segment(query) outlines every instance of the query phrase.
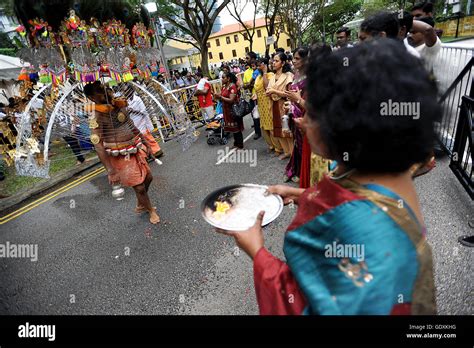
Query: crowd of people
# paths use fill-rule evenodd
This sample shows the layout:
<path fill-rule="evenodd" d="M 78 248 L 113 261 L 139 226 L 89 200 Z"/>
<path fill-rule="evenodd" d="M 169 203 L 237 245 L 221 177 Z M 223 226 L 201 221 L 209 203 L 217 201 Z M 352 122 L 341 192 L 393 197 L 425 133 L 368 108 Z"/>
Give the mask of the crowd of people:
<path fill-rule="evenodd" d="M 441 119 L 442 111 L 437 101 L 437 90 L 433 62 L 441 46 L 430 19 L 407 12 L 380 12 L 364 20 L 359 30 L 359 42 L 351 44 L 349 29 L 341 28 L 337 34 L 337 47 L 321 44 L 295 49 L 291 63 L 287 54 L 278 49 L 273 56 L 256 59 L 247 54 L 247 69 L 258 71 L 252 84 L 243 83 L 242 88 L 251 89 L 258 111 L 261 131 L 268 150 L 282 160 L 290 158 L 285 170 L 285 180 L 299 181 L 299 187 L 282 185 L 270 186 L 269 191 L 283 196 L 284 204 L 298 204 L 298 210 L 284 237 L 285 262 L 273 256 L 265 246 L 262 224 L 264 212 L 260 212 L 254 226 L 245 231 L 218 231 L 235 238 L 237 245 L 253 259 L 256 294 L 261 314 L 435 314 L 436 306 L 431 250 L 426 240 L 426 231 L 413 180 L 416 170 L 431 162 L 435 140 L 434 124 Z M 232 121 L 231 105 L 239 100 L 239 86 L 234 74 L 228 68 L 223 74 L 223 92 L 216 97 L 224 103 L 224 115 L 229 131 L 234 132 L 235 146 L 242 149 L 242 124 L 229 128 Z M 419 115 L 387 116 L 381 112 L 381 105 L 387 101 L 418 104 L 421 111 Z M 328 255 L 327 245 L 364 246 L 365 250 L 360 258 L 344 254 L 343 258 Z"/>
<path fill-rule="evenodd" d="M 173 72 L 171 83 L 173 89 L 195 86 L 194 95 L 198 96 L 203 119 L 207 122 L 217 114 L 223 114 L 225 131 L 234 134 L 234 148 L 243 149 L 243 120 L 234 118 L 232 114 L 232 105 L 244 98 L 249 101 L 255 134 L 254 140 L 263 137 L 268 148 L 268 152 L 281 160 L 289 160 L 283 176 L 284 181 L 299 182 L 301 188 L 306 188 L 318 181 L 331 169 L 330 161 L 310 151 L 308 141 L 300 129 L 300 125 L 305 109 L 306 65 L 311 47 L 300 47 L 291 53 L 279 47 L 270 57 L 261 57 L 253 52 L 247 53 L 245 59 L 223 62 L 220 67 L 211 64 L 209 76 L 203 76 L 200 67 L 195 74 L 186 70 Z M 336 32 L 337 40 L 335 46 L 319 44 L 313 45 L 314 52 L 322 52 L 353 48 L 364 41 L 385 38 L 393 39 L 404 46 L 408 53 L 421 60 L 428 72 L 433 73 L 433 64 L 441 48 L 441 42 L 433 26 L 432 9 L 427 4 L 415 6 L 412 11 L 380 12 L 364 20 L 360 27 L 357 43 L 351 43 L 351 30 L 344 26 Z M 430 160 L 415 168 L 416 175 L 424 174 L 435 166 L 434 156 L 430 156 Z M 220 79 L 222 86 L 221 93 L 213 93 L 208 80 Z"/>
<path fill-rule="evenodd" d="M 363 42 L 383 38 L 391 39 L 403 46 L 407 52 L 421 61 L 428 72 L 433 73 L 433 64 L 441 49 L 441 42 L 433 26 L 432 9 L 429 4 L 417 5 L 411 11 L 381 12 L 368 17 L 362 22 L 358 35 L 358 42 L 351 42 L 351 30 L 344 26 L 336 32 L 336 43 L 334 47 L 324 44 L 316 44 L 312 47 L 300 47 L 291 53 L 279 47 L 271 56 L 265 57 L 249 51 L 245 58 L 228 62 L 223 62 L 220 67 L 211 64 L 209 76 L 203 76 L 201 68 L 193 75 L 191 71 L 174 72 L 171 84 L 175 89 L 195 85 L 195 95 L 199 96 L 199 103 L 205 122 L 209 121 L 217 114 L 223 114 L 225 131 L 234 135 L 234 147 L 241 150 L 244 146 L 242 133 L 244 126 L 243 119 L 233 117 L 232 106 L 243 98 L 249 101 L 256 141 L 262 136 L 270 154 L 281 160 L 289 160 L 283 175 L 283 180 L 299 183 L 302 188 L 309 187 L 319 180 L 336 165 L 330 161 L 312 152 L 300 126 L 305 111 L 306 67 L 310 52 L 321 53 L 353 48 Z M 416 175 L 424 174 L 435 166 L 434 155 L 414 169 Z M 221 93 L 213 93 L 208 80 L 220 79 L 222 86 Z"/>
<path fill-rule="evenodd" d="M 235 238 L 237 245 L 253 259 L 256 294 L 261 314 L 435 314 L 436 309 L 431 250 L 426 240 L 426 231 L 413 179 L 419 169 L 433 168 L 434 123 L 440 119 L 442 110 L 436 100 L 437 92 L 433 64 L 441 47 L 427 6 L 407 12 L 380 12 L 364 20 L 360 27 L 357 43 L 352 43 L 350 29 L 342 28 L 336 32 L 336 47 L 320 43 L 298 48 L 291 53 L 279 48 L 268 58 L 249 51 L 244 59 L 221 65 L 219 71 L 212 65 L 210 76 L 204 76 L 202 71 L 173 71 L 168 87 L 174 90 L 192 86 L 205 120 L 209 121 L 221 112 L 225 132 L 232 133 L 236 152 L 244 148 L 244 119 L 236 116 L 232 105 L 248 99 L 256 140 L 262 138 L 271 156 L 288 162 L 282 175 L 284 180 L 298 183 L 299 187 L 283 185 L 270 186 L 269 191 L 281 195 L 285 204 L 296 204 L 299 208 L 285 235 L 284 250 L 286 262 L 278 259 L 265 248 L 262 226 L 264 212 L 260 213 L 254 226 L 246 231 L 219 231 Z M 133 187 L 137 198 L 136 213 L 148 212 L 151 224 L 159 223 L 160 218 L 148 195 L 148 189 L 153 178 L 146 160 L 147 156 L 154 158 L 160 150 L 150 133 L 149 117 L 138 96 L 128 89 L 125 104 L 110 104 L 117 96 L 98 82 L 84 87 L 84 94 L 94 105 L 96 114 L 91 131 L 91 140 L 108 172 L 110 182 Z M 388 101 L 419 104 L 421 112 L 418 118 L 382 116 L 381 105 Z M 362 256 L 328 257 L 326 246 L 334 244 L 364 246 Z M 209 79 L 221 79 L 221 92 L 213 92 Z M 163 76 L 158 76 L 159 81 L 166 84 Z"/>

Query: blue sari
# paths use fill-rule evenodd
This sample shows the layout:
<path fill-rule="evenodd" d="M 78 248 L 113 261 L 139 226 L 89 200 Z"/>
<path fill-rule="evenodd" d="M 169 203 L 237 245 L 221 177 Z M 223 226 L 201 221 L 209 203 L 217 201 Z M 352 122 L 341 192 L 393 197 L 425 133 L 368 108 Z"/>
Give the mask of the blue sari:
<path fill-rule="evenodd" d="M 261 314 L 318 314 L 322 315 L 409 314 L 436 314 L 436 307 L 431 252 L 421 226 L 409 206 L 398 196 L 386 188 L 378 185 L 360 185 L 347 179 L 335 181 L 326 176 L 318 185 L 306 190 L 299 199 L 298 211 L 285 236 L 284 249 L 286 264 L 270 255 L 264 248 L 254 258 L 255 284 Z M 283 295 L 293 299 L 293 303 L 288 303 L 287 298 L 277 299 Z"/>

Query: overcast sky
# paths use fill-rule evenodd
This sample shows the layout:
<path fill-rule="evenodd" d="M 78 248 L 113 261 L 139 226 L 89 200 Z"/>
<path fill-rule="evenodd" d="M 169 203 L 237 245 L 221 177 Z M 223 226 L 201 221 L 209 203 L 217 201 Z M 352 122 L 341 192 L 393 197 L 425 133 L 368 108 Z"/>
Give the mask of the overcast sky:
<path fill-rule="evenodd" d="M 230 24 L 237 23 L 237 22 L 230 14 L 226 7 L 219 15 L 220 17 L 222 26 L 225 26 Z M 245 21 L 249 20 L 253 20 L 254 11 L 254 7 L 252 3 L 250 2 L 245 8 L 244 14 L 242 19 Z M 232 5 L 230 4 L 230 6 L 234 6 Z M 259 17 L 257 14 L 257 18 Z"/>

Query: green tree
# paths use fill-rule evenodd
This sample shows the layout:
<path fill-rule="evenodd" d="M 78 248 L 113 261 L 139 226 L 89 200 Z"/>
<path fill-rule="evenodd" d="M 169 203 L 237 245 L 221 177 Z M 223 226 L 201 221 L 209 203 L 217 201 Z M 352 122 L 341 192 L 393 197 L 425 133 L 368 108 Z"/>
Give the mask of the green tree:
<path fill-rule="evenodd" d="M 0 8 L 2 8 L 6 16 L 13 16 L 15 15 L 14 8 L 14 0 L 0 0 Z"/>
<path fill-rule="evenodd" d="M 282 0 L 281 3 L 279 16 L 284 24 L 285 24 L 286 30 L 290 38 L 291 48 L 293 50 L 302 45 L 303 39 L 307 32 L 311 30 L 315 18 L 321 10 L 324 5 L 324 1 L 322 0 L 317 1 L 311 0 Z"/>
<path fill-rule="evenodd" d="M 13 49 L 17 47 L 12 43 L 12 42 L 9 37 L 6 33 L 0 32 L 0 48 L 6 48 Z"/>
<path fill-rule="evenodd" d="M 280 8 L 283 0 L 263 0 L 259 9 L 259 12 L 263 13 L 265 18 L 265 24 L 268 35 L 268 37 L 276 36 L 276 39 L 274 43 L 275 50 L 278 46 L 278 39 L 279 35 L 277 35 L 281 27 L 277 22 L 281 19 L 277 17 L 281 15 Z M 267 45 L 266 46 L 265 56 L 268 56 L 270 47 L 271 46 Z"/>
<path fill-rule="evenodd" d="M 227 8 L 230 14 L 244 29 L 244 33 L 241 33 L 245 40 L 250 42 L 249 50 L 253 52 L 253 39 L 256 32 L 253 30 L 255 26 L 257 13 L 258 4 L 258 0 L 243 0 L 245 1 L 237 0 L 231 0 L 231 1 Z M 254 15 L 250 25 L 249 23 L 242 20 L 243 16 L 243 13 L 253 8 Z M 247 7 L 248 3 L 252 3 L 252 7 Z"/>
<path fill-rule="evenodd" d="M 218 0 L 158 0 L 156 2 L 158 9 L 158 16 L 170 22 L 177 30 L 171 33 L 170 38 L 174 40 L 190 44 L 197 48 L 201 54 L 201 67 L 205 75 L 209 75 L 208 58 L 208 51 L 207 42 L 210 35 L 216 19 L 220 12 L 229 4 L 230 0 L 224 0 L 219 4 Z M 179 34 L 184 34 L 184 36 L 178 37 Z"/>
<path fill-rule="evenodd" d="M 359 12 L 361 11 L 363 0 L 335 0 L 323 7 L 314 16 L 310 27 L 303 37 L 303 42 L 309 44 L 324 40 L 328 37 L 332 37 L 338 29 L 348 22 L 355 19 Z"/>

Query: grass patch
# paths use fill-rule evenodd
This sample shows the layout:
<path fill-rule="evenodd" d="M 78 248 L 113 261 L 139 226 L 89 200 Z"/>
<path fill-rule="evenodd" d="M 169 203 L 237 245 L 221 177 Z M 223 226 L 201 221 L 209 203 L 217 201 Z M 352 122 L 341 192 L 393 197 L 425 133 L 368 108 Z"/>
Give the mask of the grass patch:
<path fill-rule="evenodd" d="M 0 182 L 0 196 L 10 196 L 49 180 L 47 179 L 23 176 L 16 175 L 16 171 L 14 165 L 6 168 L 5 179 Z M 63 172 L 75 166 L 77 160 L 72 151 L 62 139 L 59 143 L 51 143 L 50 153 L 56 154 L 49 159 L 51 160 L 50 167 L 50 176 L 52 177 L 56 174 Z M 93 151 L 84 156 L 90 158 L 96 155 L 94 151 Z"/>

